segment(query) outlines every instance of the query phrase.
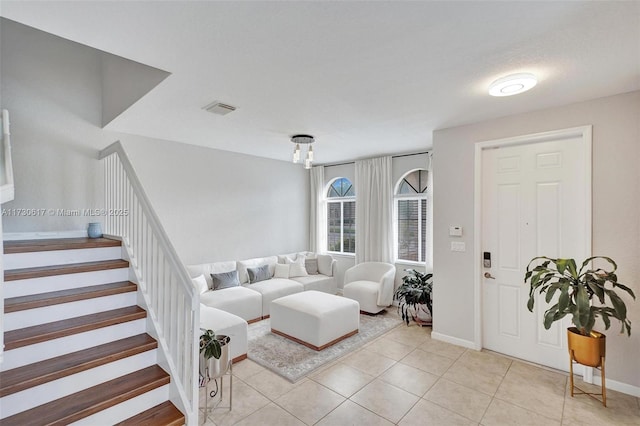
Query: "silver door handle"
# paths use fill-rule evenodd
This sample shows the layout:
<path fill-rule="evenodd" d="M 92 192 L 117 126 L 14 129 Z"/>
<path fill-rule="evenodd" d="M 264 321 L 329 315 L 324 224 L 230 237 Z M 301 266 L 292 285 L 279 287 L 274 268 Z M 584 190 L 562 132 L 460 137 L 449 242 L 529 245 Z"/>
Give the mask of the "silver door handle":
<path fill-rule="evenodd" d="M 494 279 L 496 278 L 492 276 L 489 272 L 485 272 L 484 275 L 485 278 L 490 279 Z"/>

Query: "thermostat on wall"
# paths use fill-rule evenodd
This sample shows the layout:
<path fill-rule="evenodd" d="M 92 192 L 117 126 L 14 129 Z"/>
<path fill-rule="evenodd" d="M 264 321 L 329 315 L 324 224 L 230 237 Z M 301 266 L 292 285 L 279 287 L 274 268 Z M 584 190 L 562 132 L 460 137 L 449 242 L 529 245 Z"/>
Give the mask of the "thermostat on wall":
<path fill-rule="evenodd" d="M 463 232 L 463 230 L 461 226 L 450 226 L 449 229 L 449 235 L 458 237 L 462 236 Z"/>

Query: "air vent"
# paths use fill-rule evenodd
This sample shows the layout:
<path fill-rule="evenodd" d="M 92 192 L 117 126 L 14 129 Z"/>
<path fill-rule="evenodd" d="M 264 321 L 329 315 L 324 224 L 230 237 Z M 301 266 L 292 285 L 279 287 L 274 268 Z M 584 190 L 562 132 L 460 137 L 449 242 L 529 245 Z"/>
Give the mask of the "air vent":
<path fill-rule="evenodd" d="M 236 110 L 236 107 L 231 106 L 217 101 L 214 101 L 214 102 L 210 104 L 203 108 L 204 109 L 209 112 L 220 115 L 225 115 Z"/>

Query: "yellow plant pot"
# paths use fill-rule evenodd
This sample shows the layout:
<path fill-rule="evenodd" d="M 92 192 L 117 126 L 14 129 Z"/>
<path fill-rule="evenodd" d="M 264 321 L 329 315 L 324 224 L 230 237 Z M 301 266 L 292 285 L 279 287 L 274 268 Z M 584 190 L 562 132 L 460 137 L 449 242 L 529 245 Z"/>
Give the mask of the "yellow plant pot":
<path fill-rule="evenodd" d="M 588 336 L 582 335 L 576 327 L 571 327 L 567 329 L 569 354 L 573 353 L 573 359 L 577 362 L 583 365 L 593 367 L 600 367 L 605 356 L 606 344 L 606 335 L 593 330 Z"/>

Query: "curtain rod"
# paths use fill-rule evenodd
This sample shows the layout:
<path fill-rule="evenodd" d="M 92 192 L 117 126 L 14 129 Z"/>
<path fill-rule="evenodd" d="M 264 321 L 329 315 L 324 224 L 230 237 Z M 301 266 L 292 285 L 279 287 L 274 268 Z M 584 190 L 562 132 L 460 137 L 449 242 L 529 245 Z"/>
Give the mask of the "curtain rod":
<path fill-rule="evenodd" d="M 430 151 L 423 151 L 425 152 L 421 152 L 406 154 L 393 155 L 392 158 L 398 158 L 410 156 L 428 154 L 432 152 Z M 351 164 L 355 164 L 355 161 L 348 161 L 350 162 L 336 163 L 332 164 L 324 165 L 324 167 L 331 167 L 345 165 Z"/>

